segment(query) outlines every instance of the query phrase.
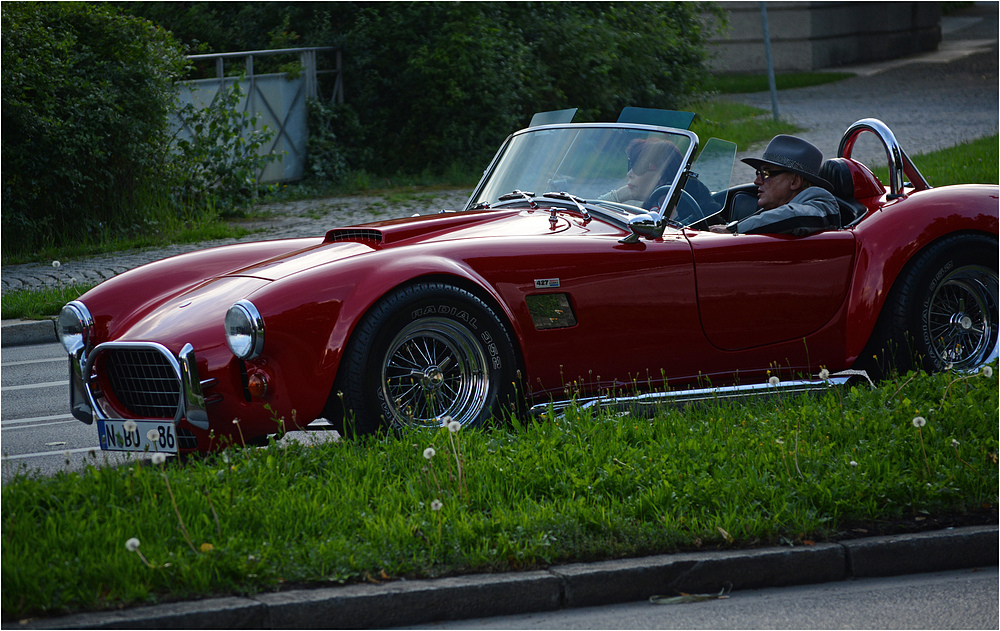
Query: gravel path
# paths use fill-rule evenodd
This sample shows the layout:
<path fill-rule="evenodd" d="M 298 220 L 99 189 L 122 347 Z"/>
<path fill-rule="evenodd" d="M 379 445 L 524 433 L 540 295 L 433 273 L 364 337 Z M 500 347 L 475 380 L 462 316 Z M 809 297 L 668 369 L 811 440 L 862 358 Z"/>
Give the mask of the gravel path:
<path fill-rule="evenodd" d="M 998 4 L 976 4 L 973 9 L 942 21 L 943 41 L 938 51 L 898 60 L 847 68 L 858 75 L 839 83 L 778 92 L 779 114 L 805 131 L 798 134 L 817 145 L 827 157 L 834 157 L 844 129 L 857 120 L 870 117 L 880 119 L 892 129 L 903 148 L 911 157 L 998 132 Z M 77 282 L 95 283 L 145 263 L 193 250 L 242 241 L 321 235 L 332 227 L 462 208 L 473 191 L 467 189 L 340 197 L 261 206 L 256 210 L 267 218 L 244 224 L 256 232 L 242 238 L 172 246 L 160 249 L 133 250 L 63 262 L 58 270 L 49 264 L 4 265 L 0 273 L 2 292 Z M 854 156 L 868 163 L 885 163 L 884 152 L 868 133 L 856 144 Z M 765 92 L 725 97 L 771 111 L 770 94 Z M 733 182 L 752 181 L 752 170 L 738 162 Z M 766 142 L 737 156 L 759 155 Z"/>

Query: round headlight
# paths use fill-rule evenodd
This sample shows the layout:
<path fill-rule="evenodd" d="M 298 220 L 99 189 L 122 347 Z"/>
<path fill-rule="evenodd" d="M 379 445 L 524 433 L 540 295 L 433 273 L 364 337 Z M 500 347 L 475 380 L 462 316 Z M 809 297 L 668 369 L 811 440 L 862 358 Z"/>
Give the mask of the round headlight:
<path fill-rule="evenodd" d="M 86 348 L 92 336 L 94 325 L 93 319 L 89 311 L 83 303 L 78 301 L 72 301 L 63 307 L 57 320 L 57 332 L 60 340 L 68 353 L 73 353 L 82 348 Z"/>
<path fill-rule="evenodd" d="M 246 300 L 240 300 L 229 309 L 225 318 L 226 340 L 229 347 L 236 357 L 246 360 L 255 358 L 261 354 L 264 342 L 264 328 L 263 321 L 256 307 L 250 302 Z"/>

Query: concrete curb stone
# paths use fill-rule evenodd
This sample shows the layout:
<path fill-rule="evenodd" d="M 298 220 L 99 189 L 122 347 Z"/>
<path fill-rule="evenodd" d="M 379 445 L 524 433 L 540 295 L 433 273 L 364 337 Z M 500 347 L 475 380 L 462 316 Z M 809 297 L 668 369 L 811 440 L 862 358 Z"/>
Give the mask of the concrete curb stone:
<path fill-rule="evenodd" d="M 0 329 L 0 346 L 7 347 L 49 343 L 59 341 L 56 334 L 54 318 L 34 321 L 24 320 L 16 320 L 4 321 Z"/>
<path fill-rule="evenodd" d="M 226 597 L 43 619 L 3 623 L 2 629 L 136 628 L 155 629 L 193 628 L 248 629 L 342 628 L 379 628 L 414 625 L 437 621 L 487 617 L 638 601 L 657 595 L 673 596 L 679 593 L 717 593 L 721 588 L 748 589 L 838 581 L 854 578 L 901 575 L 997 565 L 1000 531 L 995 524 L 804 546 L 669 554 L 604 562 L 568 564 L 538 571 L 471 575 L 433 579 L 295 590 L 244 597 Z"/>
<path fill-rule="evenodd" d="M 848 572 L 855 577 L 874 577 L 926 572 L 944 571 L 984 565 L 995 565 L 1000 554 L 1000 540 L 996 526 L 982 526 L 950 530 L 936 531 L 933 546 L 926 546 L 923 533 L 876 537 L 843 542 L 846 551 Z"/>

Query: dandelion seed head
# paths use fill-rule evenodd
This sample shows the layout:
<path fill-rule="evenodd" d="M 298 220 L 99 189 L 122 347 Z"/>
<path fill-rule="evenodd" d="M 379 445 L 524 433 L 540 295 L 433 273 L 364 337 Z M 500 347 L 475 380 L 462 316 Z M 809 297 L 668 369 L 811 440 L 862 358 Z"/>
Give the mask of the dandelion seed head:
<path fill-rule="evenodd" d="M 135 432 L 137 428 L 137 424 L 132 419 L 124 421 L 123 428 L 127 433 Z"/>
<path fill-rule="evenodd" d="M 427 447 L 423 452 L 423 457 L 428 460 L 430 460 L 435 456 L 436 452 L 433 447 Z"/>
<path fill-rule="evenodd" d="M 951 444 L 953 448 L 957 448 L 960 444 L 960 442 L 956 439 L 952 439 L 952 440 Z"/>
<path fill-rule="evenodd" d="M 431 503 L 430 507 L 432 511 L 440 511 L 443 506 L 443 503 L 438 499 L 434 499 Z"/>
<path fill-rule="evenodd" d="M 993 376 L 993 371 L 992 367 L 988 366 L 983 366 L 981 369 L 981 374 L 986 378 L 992 378 Z"/>
<path fill-rule="evenodd" d="M 460 431 L 462 427 L 461 423 L 457 421 L 452 421 L 447 424 L 448 430 L 452 433 L 456 433 Z"/>
<path fill-rule="evenodd" d="M 139 549 L 140 543 L 139 538 L 132 537 L 127 540 L 125 544 L 126 549 L 131 552 L 135 552 Z"/>
<path fill-rule="evenodd" d="M 61 262 L 58 260 L 53 260 L 52 263 L 52 267 L 56 269 L 59 269 L 61 266 Z"/>
<path fill-rule="evenodd" d="M 165 454 L 161 453 L 156 453 L 152 455 L 152 463 L 155 465 L 161 465 L 165 463 L 166 458 Z"/>
<path fill-rule="evenodd" d="M 156 442 L 158 438 L 158 433 L 156 429 L 150 429 L 146 434 L 147 440 L 151 442 Z"/>
<path fill-rule="evenodd" d="M 819 373 L 819 377 L 820 379 L 825 381 L 829 379 L 830 377 L 830 373 L 828 369 L 824 368 L 822 369 L 821 369 Z"/>
<path fill-rule="evenodd" d="M 780 379 L 776 376 L 771 376 L 768 381 L 770 385 L 775 386 L 779 385 L 780 381 Z"/>
<path fill-rule="evenodd" d="M 912 421 L 913 426 L 918 428 L 922 427 L 926 425 L 926 419 L 921 416 L 916 416 Z"/>
<path fill-rule="evenodd" d="M 849 463 L 851 467 L 857 467 L 858 465 L 859 464 L 855 461 L 851 460 Z"/>

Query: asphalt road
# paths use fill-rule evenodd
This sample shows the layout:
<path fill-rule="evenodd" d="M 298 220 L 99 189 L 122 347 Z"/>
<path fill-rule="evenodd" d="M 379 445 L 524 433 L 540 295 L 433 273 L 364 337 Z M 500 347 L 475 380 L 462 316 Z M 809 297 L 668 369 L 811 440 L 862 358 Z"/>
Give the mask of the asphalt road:
<path fill-rule="evenodd" d="M 25 346 L 0 347 L 0 392 L 3 404 L 0 408 L 0 443 L 2 451 L 2 479 L 6 484 L 18 470 L 37 471 L 50 476 L 61 469 L 80 469 L 88 459 L 92 462 L 105 462 L 105 455 L 100 453 L 96 428 L 79 422 L 69 414 L 68 361 L 61 343 Z M 126 455 L 109 454 L 106 461 L 118 464 L 128 459 Z"/>
<path fill-rule="evenodd" d="M 417 629 L 998 629 L 998 570 L 993 568 L 881 578 L 868 578 L 811 585 L 730 592 L 726 598 L 680 604 L 655 604 L 645 601 L 526 614 L 434 623 L 410 627 Z"/>

